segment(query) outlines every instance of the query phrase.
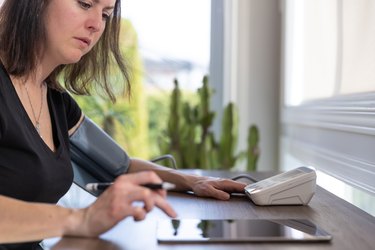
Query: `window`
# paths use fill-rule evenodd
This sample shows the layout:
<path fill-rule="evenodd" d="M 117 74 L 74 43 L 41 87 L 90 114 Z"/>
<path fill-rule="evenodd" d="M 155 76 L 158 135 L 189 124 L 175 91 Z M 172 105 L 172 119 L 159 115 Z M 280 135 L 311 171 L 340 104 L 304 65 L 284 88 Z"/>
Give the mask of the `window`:
<path fill-rule="evenodd" d="M 298 0 L 286 0 L 283 11 L 284 37 L 284 60 L 283 95 L 281 145 L 281 161 L 284 168 L 297 163 L 313 165 L 323 172 L 349 185 L 358 188 L 347 192 L 352 197 L 354 192 L 357 199 L 359 190 L 364 191 L 364 197 L 372 197 L 372 203 L 369 209 L 375 214 L 375 157 L 373 151 L 375 144 L 375 125 L 374 121 L 375 109 L 375 28 L 374 12 L 375 8 L 375 3 L 370 0 L 351 1 L 333 0 L 302 1 Z M 335 187 L 329 180 L 328 188 Z M 359 204 L 365 199 L 359 199 Z"/>
<path fill-rule="evenodd" d="M 144 66 L 144 82 L 147 87 L 160 90 L 170 90 L 173 86 L 174 77 L 178 79 L 182 88 L 194 91 L 202 85 L 203 76 L 208 73 L 210 50 L 210 0 L 181 0 L 177 1 L 173 0 L 127 0 L 122 2 L 122 15 L 131 22 L 135 29 L 138 36 L 139 46 Z"/>
<path fill-rule="evenodd" d="M 298 105 L 305 101 L 356 93 L 364 93 L 375 90 L 375 18 L 373 14 L 375 10 L 375 4 L 370 0 L 350 1 L 334 0 L 300 1 L 293 0 L 286 1 L 285 18 L 286 37 L 285 78 L 286 88 L 285 105 Z"/>

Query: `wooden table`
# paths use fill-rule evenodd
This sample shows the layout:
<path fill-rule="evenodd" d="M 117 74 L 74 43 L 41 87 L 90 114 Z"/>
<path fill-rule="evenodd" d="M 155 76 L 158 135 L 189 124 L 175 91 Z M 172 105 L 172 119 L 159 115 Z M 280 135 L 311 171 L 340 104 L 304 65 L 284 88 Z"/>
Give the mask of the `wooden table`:
<path fill-rule="evenodd" d="M 316 193 L 308 206 L 269 206 L 263 207 L 254 205 L 246 196 L 234 196 L 228 201 L 221 201 L 205 198 L 198 198 L 191 194 L 175 193 L 169 193 L 168 199 L 177 212 L 180 218 L 213 219 L 282 219 L 293 218 L 310 220 L 328 232 L 333 236 L 332 242 L 316 243 L 266 243 L 204 244 L 158 244 L 156 238 L 156 225 L 158 219 L 167 218 L 160 210 L 154 209 L 143 222 L 135 222 L 129 218 L 120 223 L 114 228 L 97 239 L 65 238 L 58 241 L 51 249 L 56 250 L 74 250 L 79 249 L 96 250 L 143 249 L 147 250 L 160 249 L 175 249 L 179 250 L 186 249 L 213 249 L 217 250 L 226 249 L 281 249 L 350 249 L 365 250 L 375 249 L 375 218 L 352 205 L 317 186 Z M 225 177 L 233 177 L 236 173 L 220 171 L 199 171 L 198 174 Z M 259 180 L 270 176 L 276 173 L 253 173 L 252 175 Z"/>

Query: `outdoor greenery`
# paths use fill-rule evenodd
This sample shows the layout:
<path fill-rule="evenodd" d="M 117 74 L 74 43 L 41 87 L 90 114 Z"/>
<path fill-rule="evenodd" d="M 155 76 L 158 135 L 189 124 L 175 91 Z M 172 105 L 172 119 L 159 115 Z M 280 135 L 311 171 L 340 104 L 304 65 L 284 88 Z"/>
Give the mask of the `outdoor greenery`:
<path fill-rule="evenodd" d="M 149 91 L 149 93 L 146 93 L 147 104 L 147 108 L 149 117 L 148 121 L 149 125 L 148 124 L 149 132 L 148 130 L 149 140 L 149 152 L 152 159 L 158 157 L 164 153 L 160 147 L 159 142 L 160 136 L 165 130 L 167 123 L 169 115 L 170 99 L 170 91 L 159 90 L 157 91 Z M 185 101 L 192 105 L 197 104 L 199 100 L 194 92 L 185 89 L 183 93 Z"/>
<path fill-rule="evenodd" d="M 175 86 L 171 94 L 169 108 L 169 115 L 165 130 L 159 137 L 159 145 L 163 154 L 172 154 L 176 160 L 178 168 L 224 169 L 231 169 L 241 160 L 247 159 L 247 170 L 251 171 L 255 171 L 259 153 L 258 145 L 259 139 L 259 132 L 256 125 L 249 126 L 248 149 L 244 151 L 237 152 L 238 132 L 238 111 L 236 107 L 233 103 L 229 103 L 224 110 L 222 124 L 221 138 L 217 141 L 211 128 L 216 114 L 210 109 L 211 97 L 213 92 L 208 83 L 208 76 L 203 77 L 203 86 L 197 90 L 198 103 L 193 105 L 184 100 L 177 80 L 174 81 Z"/>

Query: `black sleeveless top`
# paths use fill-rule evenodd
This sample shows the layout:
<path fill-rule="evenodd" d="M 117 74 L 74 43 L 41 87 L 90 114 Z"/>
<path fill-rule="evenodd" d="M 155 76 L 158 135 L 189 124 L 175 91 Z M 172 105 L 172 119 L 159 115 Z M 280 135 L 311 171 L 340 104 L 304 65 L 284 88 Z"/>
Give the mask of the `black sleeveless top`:
<path fill-rule="evenodd" d="M 14 87 L 7 73 L 2 65 L 0 67 L 0 195 L 3 195 L 25 201 L 51 203 L 55 203 L 67 192 L 71 185 L 73 180 L 73 174 L 70 159 L 68 130 L 74 126 L 78 122 L 81 115 L 81 111 L 77 104 L 67 92 L 60 92 L 50 88 L 49 87 L 47 93 L 48 107 L 50 112 L 52 125 L 53 135 L 56 151 L 54 152 L 47 146 L 37 132 L 23 107 Z"/>

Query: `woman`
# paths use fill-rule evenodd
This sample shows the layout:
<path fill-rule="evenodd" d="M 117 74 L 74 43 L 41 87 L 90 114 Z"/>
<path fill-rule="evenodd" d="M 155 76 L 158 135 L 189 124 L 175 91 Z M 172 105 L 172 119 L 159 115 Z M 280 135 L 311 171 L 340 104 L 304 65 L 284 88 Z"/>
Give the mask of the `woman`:
<path fill-rule="evenodd" d="M 107 76 L 109 61 L 113 58 L 126 79 L 128 79 L 126 69 L 119 52 L 118 39 L 120 12 L 120 0 L 5 0 L 0 13 L 0 58 L 2 63 L 0 72 L 0 243 L 31 242 L 45 238 L 65 235 L 90 237 L 97 236 L 106 231 L 128 216 L 138 220 L 144 219 L 147 213 L 155 206 L 161 209 L 170 217 L 175 217 L 176 213 L 166 200 L 166 191 L 152 191 L 140 185 L 147 183 L 158 183 L 168 181 L 176 184 L 176 191 L 193 191 L 195 195 L 227 200 L 230 192 L 242 192 L 245 185 L 234 181 L 188 175 L 138 159 L 132 159 L 127 174 L 122 175 L 90 206 L 84 209 L 74 210 L 54 205 L 66 192 L 71 185 L 73 177 L 69 151 L 69 138 L 79 126 L 84 116 L 76 103 L 65 90 L 78 94 L 88 94 L 91 83 L 96 83 L 113 99 Z M 144 207 L 132 205 L 134 201 L 143 201 Z M 38 244 L 31 243 L 24 245 L 31 249 Z M 56 80 L 63 79 L 65 88 Z M 21 245 L 5 245 L 10 248 Z"/>

